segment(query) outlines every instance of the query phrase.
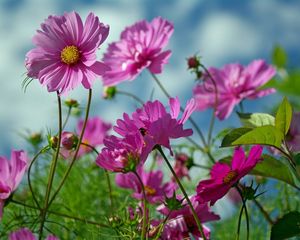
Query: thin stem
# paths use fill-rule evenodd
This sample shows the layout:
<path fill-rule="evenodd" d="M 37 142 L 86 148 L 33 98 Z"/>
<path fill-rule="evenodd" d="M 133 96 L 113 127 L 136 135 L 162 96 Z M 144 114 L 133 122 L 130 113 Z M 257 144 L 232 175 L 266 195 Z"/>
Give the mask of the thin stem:
<path fill-rule="evenodd" d="M 162 146 L 157 145 L 156 147 L 157 149 L 160 153 L 164 159 L 169 168 L 173 175 L 173 176 L 182 192 L 192 212 L 194 218 L 196 222 L 198 228 L 200 232 L 203 239 L 206 240 L 206 238 L 200 220 L 197 215 L 193 206 L 182 184 L 176 174 L 168 160 L 163 151 L 161 147 Z"/>
<path fill-rule="evenodd" d="M 244 205 L 243 204 L 239 214 L 238 223 L 237 234 L 236 239 L 239 240 L 240 238 L 240 230 L 241 222 L 242 214 L 244 209 Z"/>
<path fill-rule="evenodd" d="M 58 107 L 59 121 L 59 125 L 58 140 L 57 147 L 54 158 L 52 161 L 51 165 L 50 170 L 46 192 L 45 198 L 44 207 L 45 208 L 41 209 L 41 223 L 39 231 L 39 239 L 42 239 L 43 229 L 45 221 L 47 211 L 49 207 L 49 202 L 50 194 L 54 178 L 54 176 L 58 159 L 59 155 L 61 141 L 62 129 L 62 114 L 61 103 L 61 99 L 58 92 L 57 93 Z"/>
<path fill-rule="evenodd" d="M 71 113 L 72 107 L 69 107 L 68 110 L 68 112 L 65 120 L 63 124 L 62 129 L 65 129 L 65 127 L 69 119 Z"/>
<path fill-rule="evenodd" d="M 195 163 L 193 163 L 192 167 L 196 167 L 208 170 L 211 170 L 211 167 L 210 167 L 203 165 Z"/>
<path fill-rule="evenodd" d="M 236 187 L 236 188 L 242 200 L 244 210 L 245 210 L 246 223 L 247 231 L 247 240 L 249 240 L 250 228 L 249 223 L 249 219 L 246 203 L 246 199 L 244 199 L 243 194 L 241 190 L 237 184 Z M 239 224 L 240 226 L 240 221 Z"/>
<path fill-rule="evenodd" d="M 104 224 L 98 223 L 94 221 L 89 220 L 75 216 L 72 216 L 67 214 L 54 211 L 50 210 L 48 210 L 48 213 L 51 214 L 58 216 L 75 220 L 94 225 L 101 227 L 105 227 L 109 228 L 109 226 Z M 38 210 L 39 210 L 39 208 L 34 206 L 29 205 L 13 199 L 12 199 L 9 201 L 18 205 L 33 209 Z"/>
<path fill-rule="evenodd" d="M 204 136 L 202 132 L 195 122 L 192 118 L 193 117 L 189 117 L 189 119 L 188 119 L 191 123 L 195 129 L 196 131 L 199 135 L 203 144 L 203 145 L 207 147 L 207 144 L 205 140 Z M 159 80 L 156 75 L 150 72 L 151 75 L 160 88 L 167 98 L 171 98 L 170 94 L 167 91 L 164 87 Z M 183 113 L 184 112 L 184 108 L 182 107 L 180 107 L 180 109 Z"/>
<path fill-rule="evenodd" d="M 130 97 L 137 101 L 138 102 L 142 105 L 144 104 L 144 101 L 140 99 L 140 98 L 133 94 L 125 91 L 119 90 L 117 90 L 117 94 L 119 94 Z"/>
<path fill-rule="evenodd" d="M 147 231 L 147 201 L 145 189 L 144 185 L 140 177 L 137 172 L 133 171 L 135 172 L 133 172 L 134 174 L 137 178 L 140 183 L 142 189 L 143 197 L 143 215 L 142 232 L 141 239 L 145 239 Z"/>
<path fill-rule="evenodd" d="M 271 225 L 275 224 L 274 223 L 274 221 L 273 221 L 268 213 L 259 202 L 255 199 L 253 199 L 253 200 L 255 204 L 261 212 L 265 218 L 267 222 Z"/>
<path fill-rule="evenodd" d="M 88 99 L 86 111 L 84 123 L 82 129 L 77 146 L 76 145 L 75 153 L 71 162 L 60 183 L 57 189 L 53 195 L 49 203 L 49 207 L 51 205 L 57 195 L 60 191 L 64 184 L 74 164 L 78 154 L 82 141 L 86 126 L 89 114 L 91 102 L 92 96 L 92 89 L 89 89 Z"/>
<path fill-rule="evenodd" d="M 166 224 L 169 217 L 172 211 L 170 211 L 167 216 L 166 216 L 164 220 L 160 226 L 159 230 L 154 240 L 158 240 L 164 228 L 165 224 Z"/>

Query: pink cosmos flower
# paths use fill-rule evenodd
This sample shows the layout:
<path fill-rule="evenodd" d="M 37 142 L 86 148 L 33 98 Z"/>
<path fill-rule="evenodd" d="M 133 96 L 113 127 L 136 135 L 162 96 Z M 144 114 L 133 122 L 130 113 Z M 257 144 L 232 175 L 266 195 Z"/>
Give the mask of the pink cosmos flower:
<path fill-rule="evenodd" d="M 115 85 L 126 80 L 134 80 L 141 71 L 146 68 L 152 73 L 155 74 L 161 73 L 163 65 L 166 64 L 171 54 L 171 51 L 161 51 L 167 44 L 173 32 L 173 25 L 160 17 L 158 17 L 149 22 L 145 21 L 145 20 L 138 22 L 131 26 L 126 28 L 121 34 L 121 38 L 120 40 L 109 45 L 108 50 L 103 59 L 104 63 L 111 67 L 111 70 L 106 72 L 103 78 L 103 82 L 105 86 L 110 86 Z"/>
<path fill-rule="evenodd" d="M 11 159 L 10 161 L 4 157 L 0 156 L 0 220 L 2 217 L 3 209 L 6 198 L 7 200 L 12 193 L 12 192 L 16 190 L 21 181 L 26 169 L 28 160 L 27 155 L 23 150 L 17 151 L 12 149 L 11 154 Z"/>
<path fill-rule="evenodd" d="M 109 136 L 104 139 L 104 143 L 105 147 L 103 148 L 101 152 L 98 156 L 96 160 L 96 164 L 101 167 L 109 171 L 118 172 L 126 172 L 135 170 L 139 163 L 145 161 L 141 157 L 141 153 L 143 145 L 143 138 L 139 135 L 129 135 L 124 138 L 119 138 L 115 136 Z"/>
<path fill-rule="evenodd" d="M 102 144 L 103 144 L 104 137 L 107 136 L 108 131 L 112 128 L 111 124 L 109 123 L 104 122 L 101 118 L 97 117 L 93 117 L 88 119 L 87 123 L 83 137 L 82 142 L 91 146 L 96 147 Z M 90 152 L 93 150 L 89 147 L 85 146 L 81 146 L 79 150 L 78 156 L 82 156 L 86 153 Z M 77 129 L 76 131 L 79 136 L 81 133 L 84 121 L 80 120 L 77 125 Z"/>
<path fill-rule="evenodd" d="M 175 163 L 174 170 L 177 176 L 177 177 L 181 179 L 181 178 L 186 177 L 190 180 L 191 179 L 189 175 L 189 169 L 187 165 L 189 160 L 189 156 L 187 154 L 183 153 L 179 153 L 175 155 Z M 174 178 L 171 179 L 175 180 Z"/>
<path fill-rule="evenodd" d="M 296 112 L 298 113 L 294 113 L 292 119 L 289 131 L 287 137 L 287 144 L 291 151 L 295 152 L 299 152 L 300 150 L 300 112 Z"/>
<path fill-rule="evenodd" d="M 160 205 L 157 209 L 159 212 L 166 216 L 169 214 L 169 219 L 166 224 L 162 235 L 162 239 L 185 239 L 189 237 L 189 234 L 192 234 L 195 239 L 199 239 L 201 237 L 201 233 L 199 231 L 190 208 L 187 203 L 185 199 L 182 204 L 184 207 L 178 210 L 173 210 L 170 214 L 170 210 L 164 205 Z M 195 196 L 191 196 L 190 199 L 195 210 L 197 215 L 202 223 L 218 220 L 220 219 L 220 216 L 210 211 L 207 203 L 201 204 L 196 200 Z M 210 231 L 205 225 L 201 225 L 203 226 L 204 233 L 207 239 L 211 238 L 210 237 Z"/>
<path fill-rule="evenodd" d="M 245 67 L 239 64 L 229 64 L 220 69 L 214 68 L 209 68 L 209 72 L 213 78 L 216 84 L 218 93 L 218 104 L 216 114 L 221 121 L 229 116 L 235 106 L 245 99 L 255 99 L 275 92 L 275 89 L 270 89 L 260 90 L 259 88 L 269 81 L 276 73 L 275 68 L 267 64 L 262 60 L 255 60 Z M 208 75 L 204 74 L 204 82 L 195 86 L 193 93 L 197 103 L 198 110 L 204 110 L 215 105 L 215 89 L 213 84 Z"/>
<path fill-rule="evenodd" d="M 108 36 L 109 27 L 100 22 L 98 18 L 92 13 L 89 14 L 84 24 L 77 12 L 66 13 L 62 16 L 50 16 L 41 24 L 41 28 L 33 38 L 33 43 L 37 46 L 26 54 L 25 64 L 28 71 L 28 77 L 38 79 L 42 85 L 47 85 L 49 92 L 57 91 L 61 94 L 66 93 L 78 86 L 81 82 L 85 88 L 90 89 L 95 79 L 99 76 L 103 75 L 105 71 L 109 69 L 105 64 L 96 60 L 96 51 Z"/>
<path fill-rule="evenodd" d="M 159 170 L 147 172 L 141 167 L 137 171 L 144 185 L 147 201 L 150 203 L 160 203 L 164 201 L 165 196 L 171 197 L 173 193 L 177 189 L 177 185 L 172 182 L 168 182 L 163 184 L 163 172 Z M 143 199 L 142 187 L 136 176 L 132 173 L 125 174 L 116 174 L 116 184 L 120 187 L 124 188 L 128 188 L 134 190 L 133 197 L 140 200 Z"/>
<path fill-rule="evenodd" d="M 125 136 L 131 134 L 140 134 L 145 142 L 142 155 L 145 159 L 152 150 L 155 145 L 160 145 L 165 147 L 169 149 L 173 155 L 170 144 L 170 139 L 174 139 L 182 137 L 186 137 L 192 135 L 192 129 L 183 129 L 183 124 L 185 123 L 196 107 L 194 99 L 191 99 L 187 104 L 181 119 L 177 120 L 180 110 L 180 103 L 177 97 L 175 98 L 170 98 L 169 102 L 170 108 L 170 113 L 168 113 L 162 103 L 157 100 L 153 102 L 149 101 L 143 105 L 143 107 L 138 109 L 134 112 L 130 118 L 128 114 L 124 113 L 123 116 L 123 120 L 117 120 L 117 124 L 114 128 L 115 131 L 122 136 Z"/>
<path fill-rule="evenodd" d="M 235 148 L 234 155 L 232 161 L 231 166 L 224 163 L 216 163 L 212 168 L 211 173 L 211 178 L 207 180 L 200 181 L 197 187 L 197 199 L 201 203 L 210 202 L 210 205 L 213 205 L 217 200 L 221 198 L 229 191 L 231 187 L 235 184 L 243 177 L 251 171 L 261 159 L 261 156 L 263 148 L 258 145 L 252 147 L 249 153 L 248 157 L 246 157 L 242 147 Z"/>
<path fill-rule="evenodd" d="M 26 228 L 22 228 L 18 230 L 11 233 L 10 232 L 9 239 L 10 240 L 35 240 L 37 239 L 34 235 L 29 229 Z M 59 240 L 58 238 L 52 235 L 50 235 L 45 239 L 48 240 Z"/>

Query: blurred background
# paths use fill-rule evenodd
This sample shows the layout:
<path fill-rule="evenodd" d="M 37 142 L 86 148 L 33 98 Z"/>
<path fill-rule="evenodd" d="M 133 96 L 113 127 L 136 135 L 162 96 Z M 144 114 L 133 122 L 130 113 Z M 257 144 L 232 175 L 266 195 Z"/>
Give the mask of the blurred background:
<path fill-rule="evenodd" d="M 28 130 L 32 132 L 42 131 L 46 133 L 48 128 L 56 129 L 57 121 L 57 106 L 55 93 L 48 93 L 46 89 L 41 86 L 37 80 L 32 82 L 25 93 L 20 86 L 25 77 L 24 59 L 26 52 L 33 47 L 31 39 L 42 22 L 49 15 L 59 15 L 66 11 L 76 10 L 84 19 L 91 10 L 98 15 L 101 21 L 110 25 L 110 35 L 98 53 L 100 59 L 105 51 L 107 44 L 118 39 L 121 32 L 125 27 L 141 19 L 151 20 L 158 15 L 174 22 L 175 30 L 168 47 L 173 53 L 169 63 L 159 77 L 170 93 L 174 96 L 178 95 L 182 101 L 186 101 L 191 95 L 194 84 L 194 76 L 187 71 L 186 58 L 196 53 L 201 54 L 204 65 L 220 67 L 225 64 L 235 62 L 247 64 L 254 59 L 261 58 L 271 62 L 271 52 L 274 45 L 279 44 L 284 47 L 289 56 L 289 66 L 299 66 L 300 60 L 300 50 L 299 46 L 300 32 L 300 1 L 287 1 L 271 0 L 267 1 L 255 0 L 250 1 L 194 0 L 181 1 L 167 0 L 163 1 L 155 0 L 144 1 L 139 0 L 27 0 L 0 0 L 0 140 L 0 155 L 8 156 L 11 148 L 21 148 L 25 146 L 25 140 L 20 136 Z M 135 103 L 122 95 L 111 101 L 102 99 L 102 84 L 100 80 L 95 82 L 92 110 L 92 115 L 99 115 L 105 120 L 114 122 L 125 111 L 133 112 Z M 167 102 L 147 72 L 143 72 L 135 81 L 122 83 L 120 88 L 136 94 L 145 100 L 150 98 L 151 93 L 154 89 L 154 98 L 159 98 Z M 263 98 L 252 103 L 247 101 L 244 107 L 249 111 L 264 111 L 269 109 L 280 100 L 278 95 Z M 80 87 L 67 96 L 80 100 L 84 105 L 86 101 L 87 91 Z M 205 127 L 208 123 L 210 114 L 207 110 L 203 113 L 196 113 L 195 118 L 200 125 Z M 230 118 L 218 125 L 216 131 L 238 123 L 237 115 L 233 114 Z M 74 128 L 76 122 L 72 121 L 69 129 Z"/>

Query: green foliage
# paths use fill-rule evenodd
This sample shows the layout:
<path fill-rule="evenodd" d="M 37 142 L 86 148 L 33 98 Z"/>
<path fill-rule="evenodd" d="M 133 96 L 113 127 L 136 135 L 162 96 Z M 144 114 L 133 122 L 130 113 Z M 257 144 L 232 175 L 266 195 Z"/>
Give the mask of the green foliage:
<path fill-rule="evenodd" d="M 223 139 L 221 145 L 221 147 L 225 147 L 232 146 L 232 143 L 248 132 L 249 132 L 253 129 L 249 128 L 238 128 L 231 130 Z"/>
<path fill-rule="evenodd" d="M 254 128 L 257 127 L 268 125 L 275 125 L 275 119 L 272 115 L 264 113 L 241 113 L 237 112 L 238 116 L 239 116 L 240 120 L 244 127 Z"/>
<path fill-rule="evenodd" d="M 300 212 L 294 211 L 286 214 L 275 223 L 272 228 L 271 233 L 271 240 L 282 240 L 296 236 L 300 237 Z"/>
<path fill-rule="evenodd" d="M 283 47 L 279 46 L 281 45 L 276 45 L 273 50 L 272 55 L 272 61 L 274 65 L 275 65 L 279 68 L 284 68 L 286 67 L 288 58 L 286 52 Z"/>
<path fill-rule="evenodd" d="M 286 97 L 284 97 L 284 98 L 280 105 L 276 114 L 275 123 L 275 127 L 281 131 L 284 135 L 286 135 L 289 129 L 292 117 L 292 108 Z"/>

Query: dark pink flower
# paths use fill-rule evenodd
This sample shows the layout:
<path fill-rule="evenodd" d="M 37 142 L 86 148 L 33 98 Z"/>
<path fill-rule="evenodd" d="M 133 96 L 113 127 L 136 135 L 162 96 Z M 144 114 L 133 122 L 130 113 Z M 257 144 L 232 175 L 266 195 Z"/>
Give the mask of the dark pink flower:
<path fill-rule="evenodd" d="M 106 72 L 103 78 L 103 82 L 105 86 L 110 86 L 115 85 L 126 80 L 134 80 L 141 71 L 146 68 L 152 73 L 155 74 L 161 73 L 163 65 L 166 64 L 171 54 L 171 51 L 163 51 L 163 49 L 167 44 L 173 32 L 173 25 L 160 17 L 158 17 L 149 22 L 145 21 L 145 20 L 138 22 L 131 26 L 126 28 L 121 34 L 121 38 L 120 40 L 109 45 L 108 50 L 103 59 L 104 63 L 111 67 L 111 70 Z"/>
<path fill-rule="evenodd" d="M 223 197 L 230 189 L 236 183 L 243 177 L 251 171 L 261 159 L 261 156 L 263 148 L 258 145 L 252 147 L 247 158 L 245 155 L 244 150 L 240 147 L 235 148 L 234 155 L 232 161 L 231 166 L 224 163 L 216 163 L 212 168 L 211 173 L 211 178 L 207 180 L 200 181 L 197 187 L 197 199 L 202 203 L 208 202 L 212 205 L 219 199 Z"/>
<path fill-rule="evenodd" d="M 170 106 L 170 113 L 167 112 L 166 109 L 161 102 L 157 100 L 153 102 L 149 101 L 143 105 L 143 107 L 138 109 L 133 113 L 131 117 L 125 113 L 123 115 L 123 120 L 117 120 L 117 124 L 114 128 L 115 131 L 122 136 L 125 136 L 129 134 L 139 134 L 143 137 L 145 144 L 143 151 L 143 156 L 147 156 L 152 150 L 155 145 L 161 145 L 169 149 L 172 155 L 170 143 L 170 139 L 174 139 L 178 138 L 185 137 L 192 135 L 192 129 L 183 129 L 183 125 L 195 109 L 195 102 L 192 98 L 187 104 L 181 119 L 177 120 L 180 110 L 180 103 L 177 97 L 175 98 L 170 98 L 169 102 Z"/>
<path fill-rule="evenodd" d="M 11 233 L 10 232 L 9 239 L 10 240 L 35 240 L 37 239 L 34 235 L 29 229 L 26 228 L 22 228 L 18 230 Z M 50 235 L 45 239 L 48 240 L 59 240 L 58 238 L 52 235 Z"/>
<path fill-rule="evenodd" d="M 287 144 L 290 150 L 294 152 L 299 152 L 300 150 L 300 112 L 296 112 L 298 113 L 294 113 L 292 119 L 289 131 L 287 137 Z"/>
<path fill-rule="evenodd" d="M 137 171 L 144 185 L 147 201 L 150 203 L 160 203 L 164 201 L 165 196 L 170 197 L 177 188 L 176 184 L 172 182 L 168 182 L 163 184 L 163 172 L 159 170 L 147 172 L 141 167 Z M 132 173 L 125 174 L 117 174 L 116 179 L 116 184 L 120 187 L 124 188 L 128 188 L 134 190 L 133 197 L 140 200 L 144 198 L 141 185 L 136 176 Z"/>
<path fill-rule="evenodd" d="M 103 144 L 104 137 L 107 136 L 108 132 L 111 128 L 111 124 L 109 123 L 104 122 L 101 118 L 97 117 L 93 117 L 88 119 L 87 123 L 83 137 L 82 142 L 91 146 L 96 147 L 102 144 Z M 84 154 L 92 151 L 91 147 L 86 146 L 82 145 L 84 146 L 81 146 L 79 151 L 78 156 L 82 156 Z M 81 133 L 84 121 L 83 120 L 79 120 L 76 131 L 79 136 Z"/>
<path fill-rule="evenodd" d="M 95 79 L 99 76 L 103 75 L 105 71 L 109 69 L 105 64 L 96 60 L 96 51 L 108 36 L 109 27 L 100 22 L 98 18 L 92 13 L 89 14 L 84 24 L 79 15 L 75 12 L 66 13 L 62 16 L 50 16 L 41 24 L 41 28 L 33 38 L 33 43 L 37 46 L 26 54 L 26 59 L 25 64 L 28 71 L 28 76 L 32 78 L 37 78 L 41 84 L 47 86 L 49 92 L 57 91 L 61 94 L 66 93 L 78 86 L 81 82 L 85 88 L 90 89 Z"/>
<path fill-rule="evenodd" d="M 187 154 L 183 153 L 177 153 L 179 154 L 175 154 L 175 163 L 174 170 L 178 178 L 180 178 L 187 177 L 190 181 L 189 170 L 188 166 L 189 156 Z"/>
<path fill-rule="evenodd" d="M 184 239 L 188 237 L 191 233 L 195 239 L 199 239 L 201 237 L 201 233 L 199 231 L 196 223 L 193 216 L 192 212 L 185 199 L 182 204 L 184 207 L 178 210 L 173 210 L 170 214 L 170 210 L 164 205 L 161 205 L 156 209 L 165 216 L 169 215 L 169 219 L 166 224 L 162 235 L 162 239 Z M 220 219 L 219 215 L 214 214 L 216 213 L 211 212 L 209 208 L 207 203 L 199 203 L 193 195 L 190 199 L 195 210 L 197 215 L 202 223 L 218 220 Z M 210 231 L 206 226 L 202 225 L 203 227 L 206 238 L 209 239 L 210 237 Z"/>
<path fill-rule="evenodd" d="M 255 99 L 269 94 L 275 92 L 275 89 L 269 89 L 261 90 L 259 88 L 269 81 L 276 73 L 275 68 L 267 64 L 262 60 L 255 60 L 245 67 L 239 64 L 229 64 L 220 69 L 211 67 L 208 71 L 213 78 L 216 84 L 218 92 L 218 104 L 216 114 L 221 121 L 229 116 L 235 106 L 245 99 Z M 215 105 L 215 89 L 211 80 L 207 74 L 204 74 L 204 82 L 196 85 L 193 91 L 197 104 L 198 111 L 204 110 Z"/>
<path fill-rule="evenodd" d="M 104 139 L 104 143 L 105 147 L 103 148 L 101 152 L 98 156 L 96 160 L 96 164 L 101 167 L 107 170 L 115 172 L 125 172 L 134 171 L 139 163 L 145 161 L 141 157 L 141 153 L 143 145 L 143 140 L 140 135 L 129 135 L 124 138 L 120 138 L 113 136 L 109 136 Z"/>
<path fill-rule="evenodd" d="M 6 198 L 7 200 L 12 193 L 12 192 L 16 190 L 22 179 L 26 169 L 28 160 L 27 155 L 23 150 L 17 151 L 12 149 L 11 154 L 11 159 L 10 161 L 4 157 L 0 156 L 0 219 L 2 218 L 2 214 L 4 205 Z"/>

